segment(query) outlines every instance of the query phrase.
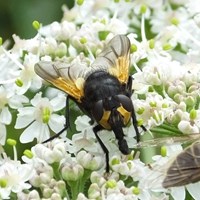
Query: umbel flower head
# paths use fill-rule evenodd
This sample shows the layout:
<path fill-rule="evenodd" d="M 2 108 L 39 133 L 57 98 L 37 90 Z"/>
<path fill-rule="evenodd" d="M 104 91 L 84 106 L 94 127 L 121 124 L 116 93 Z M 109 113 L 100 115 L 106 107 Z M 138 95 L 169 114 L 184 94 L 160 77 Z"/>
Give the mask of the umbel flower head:
<path fill-rule="evenodd" d="M 200 44 L 199 1 L 186 0 L 182 1 L 163 1 L 149 0 L 145 1 L 101 0 L 94 1 L 84 0 L 77 0 L 71 10 L 63 6 L 63 19 L 59 22 L 54 22 L 45 26 L 36 21 L 33 22 L 33 26 L 38 32 L 33 38 L 25 40 L 14 34 L 14 46 L 10 49 L 6 49 L 5 44 L 0 40 L 0 148 L 0 199 L 62 199 L 66 200 L 119 199 L 153 200 L 160 199 L 172 199 L 176 200 L 193 199 L 199 200 L 199 180 L 186 186 L 164 188 L 162 184 L 168 169 L 178 153 L 182 152 L 187 143 L 199 138 L 200 124 Z M 76 88 L 80 87 L 82 83 L 79 76 L 79 67 L 88 71 L 98 55 L 113 37 L 120 34 L 126 35 L 130 41 L 130 75 L 132 79 L 132 88 L 134 92 L 131 97 L 134 107 L 142 142 L 139 149 L 135 139 L 136 133 L 131 121 L 123 130 L 125 139 L 129 148 L 133 149 L 129 155 L 124 155 L 120 152 L 116 138 L 112 130 L 101 130 L 98 134 L 103 143 L 109 151 L 109 162 L 110 170 L 109 174 L 105 174 L 105 155 L 93 131 L 95 124 L 92 124 L 89 116 L 85 115 L 73 101 L 68 102 L 68 109 L 66 109 L 66 93 L 51 87 L 34 72 L 34 65 L 40 61 L 47 62 L 63 62 L 67 65 L 75 66 L 73 77 L 77 77 Z M 43 144 L 42 142 L 59 132 L 64 128 L 66 124 L 70 124 L 69 129 L 61 134 L 59 138 Z M 199 155 L 191 154 L 192 158 L 198 158 Z M 141 126 L 145 127 L 146 132 L 142 131 Z M 26 148 L 24 154 L 20 153 Z M 194 169 L 199 170 L 199 166 Z"/>

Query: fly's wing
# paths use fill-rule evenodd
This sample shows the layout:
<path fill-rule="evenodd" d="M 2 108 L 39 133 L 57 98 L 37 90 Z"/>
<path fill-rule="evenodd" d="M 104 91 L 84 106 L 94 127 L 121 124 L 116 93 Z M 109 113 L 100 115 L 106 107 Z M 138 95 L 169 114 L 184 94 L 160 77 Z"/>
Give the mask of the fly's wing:
<path fill-rule="evenodd" d="M 182 135 L 178 137 L 179 136 L 169 137 L 157 138 L 149 140 L 143 141 L 140 142 L 132 146 L 134 148 L 144 148 L 153 147 L 157 147 L 165 145 L 171 145 L 177 143 L 182 143 L 180 144 L 188 143 L 186 144 L 191 143 L 200 139 L 200 134 L 190 134 L 186 135 Z"/>
<path fill-rule="evenodd" d="M 118 80 L 122 83 L 126 83 L 128 82 L 130 63 L 130 41 L 128 37 L 124 35 L 118 35 L 113 38 L 98 56 L 94 62 L 91 67 L 95 70 L 96 69 L 101 69 L 107 71 L 111 74 L 118 78 Z"/>
<path fill-rule="evenodd" d="M 182 186 L 190 183 L 194 183 L 200 181 L 200 141 L 194 143 L 179 154 L 177 156 L 174 160 L 169 167 L 167 171 L 166 176 L 162 184 L 165 188 L 171 187 Z"/>
<path fill-rule="evenodd" d="M 40 62 L 36 64 L 34 68 L 37 75 L 38 75 L 43 79 L 55 86 L 57 88 L 63 91 L 80 103 L 83 96 L 83 90 L 85 78 L 85 76 L 87 73 L 88 69 L 89 68 L 84 65 L 70 64 L 68 64 L 64 62 L 52 62 L 40 61 Z"/>

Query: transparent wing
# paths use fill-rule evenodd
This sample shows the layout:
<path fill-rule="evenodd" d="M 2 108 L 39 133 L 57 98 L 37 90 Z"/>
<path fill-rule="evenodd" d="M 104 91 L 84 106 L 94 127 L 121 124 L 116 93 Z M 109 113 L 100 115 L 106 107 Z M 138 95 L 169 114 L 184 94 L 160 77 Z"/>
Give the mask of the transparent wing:
<path fill-rule="evenodd" d="M 167 171 L 166 176 L 162 184 L 165 188 L 171 187 L 182 186 L 190 183 L 194 183 L 198 181 L 200 181 L 200 141 L 197 141 L 190 146 L 185 149 L 184 151 L 177 155 L 173 162 L 170 165 Z"/>
<path fill-rule="evenodd" d="M 52 62 L 40 61 L 42 62 L 37 63 L 34 68 L 36 73 L 37 74 L 42 78 L 47 81 L 54 85 L 57 88 L 65 92 L 79 102 L 81 102 L 81 98 L 83 97 L 83 88 L 86 74 L 88 73 L 88 69 L 89 68 L 84 65 L 70 64 L 68 64 L 64 62 Z"/>
<path fill-rule="evenodd" d="M 107 71 L 111 74 L 117 77 L 120 82 L 123 83 L 127 83 L 129 75 L 130 61 L 130 41 L 128 37 L 124 35 L 118 35 L 113 38 L 98 56 L 94 62 L 91 67 L 95 70 L 96 69 L 102 69 Z"/>
<path fill-rule="evenodd" d="M 194 142 L 195 141 L 199 139 L 200 139 L 200 134 L 187 134 L 189 135 L 184 135 L 177 137 L 179 136 L 175 137 L 169 137 L 157 138 L 150 140 L 142 141 L 134 145 L 133 148 L 140 148 L 153 147 L 165 145 L 170 145 L 176 143 L 181 143 L 181 144 Z"/>

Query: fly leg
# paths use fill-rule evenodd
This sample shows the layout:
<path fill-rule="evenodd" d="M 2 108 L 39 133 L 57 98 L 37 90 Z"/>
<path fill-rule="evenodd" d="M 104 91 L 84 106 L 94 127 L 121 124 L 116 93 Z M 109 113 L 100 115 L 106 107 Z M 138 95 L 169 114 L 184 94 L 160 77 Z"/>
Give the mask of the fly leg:
<path fill-rule="evenodd" d="M 130 153 L 126 140 L 124 139 L 124 135 L 122 127 L 123 127 L 123 125 L 120 113 L 114 108 L 111 112 L 110 118 L 109 119 L 109 123 L 114 133 L 116 138 L 118 141 L 119 150 L 125 155 L 128 155 Z"/>
<path fill-rule="evenodd" d="M 140 142 L 140 132 L 139 134 L 137 119 L 135 113 L 134 105 L 133 104 L 132 115 L 132 122 L 136 133 L 136 137 L 137 143 Z M 130 76 L 129 75 L 127 86 L 126 85 L 127 89 L 127 92 L 130 98 L 131 98 L 132 92 L 132 79 L 134 79 Z M 147 130 L 143 125 L 139 126 L 142 128 L 145 133 Z"/>
<path fill-rule="evenodd" d="M 105 154 L 106 162 L 106 172 L 109 173 L 109 151 L 108 150 L 102 141 L 98 134 L 99 131 L 103 130 L 103 127 L 100 125 L 96 125 L 93 129 L 95 135 L 97 139 L 97 140 L 99 143 Z"/>

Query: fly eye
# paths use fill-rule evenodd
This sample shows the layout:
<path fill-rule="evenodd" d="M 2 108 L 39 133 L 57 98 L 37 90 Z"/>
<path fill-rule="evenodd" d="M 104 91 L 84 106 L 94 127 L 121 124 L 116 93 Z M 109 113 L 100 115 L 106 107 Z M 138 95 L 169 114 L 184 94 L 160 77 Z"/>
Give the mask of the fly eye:
<path fill-rule="evenodd" d="M 104 101 L 100 100 L 94 104 L 93 113 L 93 117 L 94 117 L 96 121 L 100 121 L 103 115 L 104 110 L 103 109 L 103 102 Z"/>
<path fill-rule="evenodd" d="M 117 95 L 117 96 L 119 103 L 121 103 L 124 108 L 128 111 L 131 112 L 133 108 L 133 106 L 132 102 L 130 98 L 124 95 Z"/>

